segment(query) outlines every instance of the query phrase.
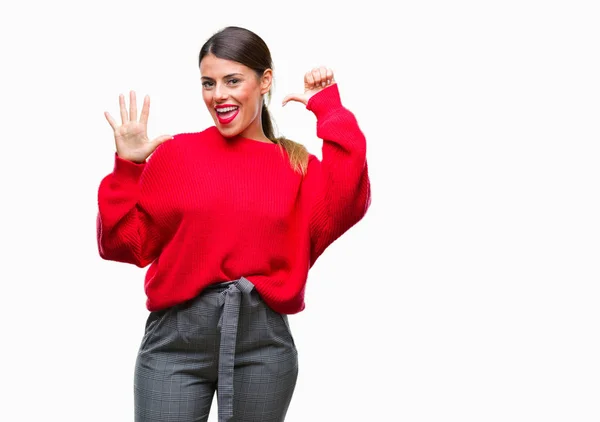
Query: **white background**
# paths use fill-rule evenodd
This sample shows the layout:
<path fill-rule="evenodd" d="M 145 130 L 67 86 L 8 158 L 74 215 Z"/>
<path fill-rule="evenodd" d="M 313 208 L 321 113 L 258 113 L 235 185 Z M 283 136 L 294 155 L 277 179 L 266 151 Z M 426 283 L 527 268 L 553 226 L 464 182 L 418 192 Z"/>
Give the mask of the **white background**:
<path fill-rule="evenodd" d="M 1 61 L 1 232 L 2 332 L 1 337 L 2 421 L 133 421 L 133 368 L 146 317 L 142 269 L 99 259 L 95 235 L 98 184 L 113 166 L 114 141 L 103 111 L 118 115 L 118 95 L 132 89 L 152 97 L 149 136 L 199 130 L 212 123 L 201 99 L 197 54 L 204 40 L 226 25 L 240 25 L 256 31 L 270 46 L 275 63 L 276 85 L 271 109 L 281 133 L 320 153 L 313 115 L 296 102 L 280 108 L 284 95 L 301 90 L 303 73 L 321 63 L 334 69 L 344 104 L 355 113 L 367 139 L 374 202 L 366 218 L 328 249 L 309 274 L 305 311 L 289 318 L 299 351 L 300 375 L 286 421 L 461 421 L 600 421 L 600 203 L 599 198 L 600 16 L 592 1 L 431 1 L 395 2 L 156 1 L 23 2 L 0 9 Z"/>

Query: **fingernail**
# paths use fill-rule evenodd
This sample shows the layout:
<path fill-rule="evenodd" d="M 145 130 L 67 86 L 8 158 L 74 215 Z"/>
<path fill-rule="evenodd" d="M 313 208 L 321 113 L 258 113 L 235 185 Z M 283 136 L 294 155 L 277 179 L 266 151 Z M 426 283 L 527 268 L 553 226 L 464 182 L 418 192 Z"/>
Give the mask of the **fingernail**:
<path fill-rule="evenodd" d="M 325 82 L 324 80 L 321 84 L 323 87 L 327 84 Z"/>

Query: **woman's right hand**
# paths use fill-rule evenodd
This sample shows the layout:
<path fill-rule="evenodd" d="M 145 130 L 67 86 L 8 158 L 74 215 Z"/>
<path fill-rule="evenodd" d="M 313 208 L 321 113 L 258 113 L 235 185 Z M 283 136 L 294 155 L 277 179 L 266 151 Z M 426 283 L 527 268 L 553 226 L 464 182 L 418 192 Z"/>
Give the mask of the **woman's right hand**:
<path fill-rule="evenodd" d="M 119 94 L 119 100 L 120 112 L 122 124 L 119 126 L 108 112 L 103 113 L 114 131 L 114 133 L 117 155 L 124 159 L 138 163 L 143 163 L 162 142 L 172 138 L 172 135 L 162 135 L 150 141 L 147 135 L 147 125 L 149 113 L 150 99 L 148 95 L 145 96 L 143 105 L 139 121 L 137 119 L 137 113 L 136 96 L 134 91 L 130 91 L 130 106 L 128 114 L 123 94 Z"/>

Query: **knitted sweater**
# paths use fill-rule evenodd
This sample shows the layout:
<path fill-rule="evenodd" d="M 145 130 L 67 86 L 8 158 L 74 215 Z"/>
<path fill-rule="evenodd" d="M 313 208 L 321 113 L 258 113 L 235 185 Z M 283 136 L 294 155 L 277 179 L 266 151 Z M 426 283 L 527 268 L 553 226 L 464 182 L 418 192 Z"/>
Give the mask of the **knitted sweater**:
<path fill-rule="evenodd" d="M 113 171 L 102 179 L 98 191 L 97 240 L 99 254 L 103 259 L 133 264 L 141 268 L 151 265 L 146 272 L 144 286 L 148 311 L 160 310 L 193 298 L 209 284 L 245 277 L 252 282 L 263 299 L 274 311 L 293 314 L 305 309 L 304 292 L 309 270 L 325 249 L 364 216 L 370 204 L 370 184 L 366 159 L 366 141 L 353 114 L 341 104 L 337 83 L 313 95 L 306 106 L 317 117 L 317 136 L 323 140 L 321 161 L 310 153 L 306 176 L 294 171 L 284 150 L 278 145 L 240 137 L 224 138 L 214 125 L 200 132 L 178 134 L 158 146 L 146 162 L 140 164 L 120 158 L 115 152 Z"/>

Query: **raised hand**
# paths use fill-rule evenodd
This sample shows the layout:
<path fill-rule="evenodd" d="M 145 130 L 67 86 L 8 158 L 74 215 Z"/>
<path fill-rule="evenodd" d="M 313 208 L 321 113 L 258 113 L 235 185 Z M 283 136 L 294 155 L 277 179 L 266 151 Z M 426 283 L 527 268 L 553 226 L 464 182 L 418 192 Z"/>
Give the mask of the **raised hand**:
<path fill-rule="evenodd" d="M 305 74 L 304 79 L 304 94 L 291 94 L 286 96 L 283 100 L 282 107 L 290 101 L 296 101 L 306 105 L 311 97 L 318 92 L 330 85 L 335 84 L 333 73 L 331 69 L 324 67 L 321 67 L 315 68 Z"/>
<path fill-rule="evenodd" d="M 117 153 L 118 156 L 124 159 L 139 163 L 143 163 L 158 145 L 173 137 L 170 135 L 162 135 L 150 141 L 147 135 L 147 125 L 149 113 L 150 99 L 148 95 L 145 96 L 143 105 L 139 121 L 137 119 L 137 114 L 136 95 L 134 91 L 130 91 L 130 101 L 129 114 L 127 111 L 123 94 L 119 94 L 119 101 L 121 120 L 122 124 L 119 126 L 109 113 L 105 111 L 104 115 L 114 131 L 114 135 Z"/>

